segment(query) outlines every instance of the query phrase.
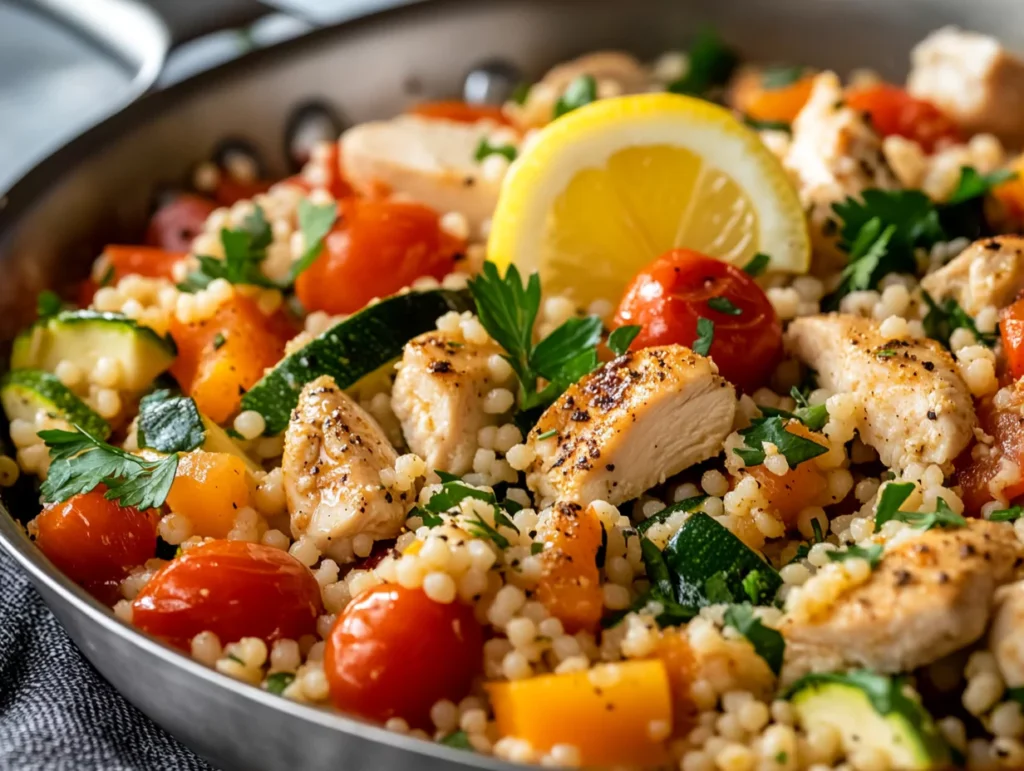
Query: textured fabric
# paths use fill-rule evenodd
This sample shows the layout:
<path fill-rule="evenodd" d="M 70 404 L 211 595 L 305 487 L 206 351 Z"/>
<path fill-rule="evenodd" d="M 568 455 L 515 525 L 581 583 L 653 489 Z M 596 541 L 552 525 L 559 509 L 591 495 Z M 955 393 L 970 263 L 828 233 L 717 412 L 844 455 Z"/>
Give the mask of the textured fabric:
<path fill-rule="evenodd" d="M 67 770 L 140 771 L 179 769 L 186 771 L 211 771 L 211 767 L 161 729 L 120 696 L 81 655 L 8 554 L 0 548 L 0 770 L 5 771 Z"/>

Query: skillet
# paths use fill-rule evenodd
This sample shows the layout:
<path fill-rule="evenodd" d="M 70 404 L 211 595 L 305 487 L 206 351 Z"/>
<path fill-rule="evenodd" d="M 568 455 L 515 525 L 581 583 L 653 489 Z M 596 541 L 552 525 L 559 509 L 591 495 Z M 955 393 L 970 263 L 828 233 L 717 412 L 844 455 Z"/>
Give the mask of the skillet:
<path fill-rule="evenodd" d="M 712 24 L 748 58 L 809 64 L 842 72 L 869 65 L 893 80 L 904 77 L 909 49 L 931 29 L 950 23 L 996 35 L 1013 48 L 1024 49 L 1024 19 L 1015 0 L 696 0 L 430 0 L 329 27 L 242 57 L 162 91 L 152 91 L 47 157 L 0 198 L 0 352 L 6 361 L 13 335 L 33 318 L 36 293 L 81 279 L 105 243 L 137 240 L 144 227 L 152 196 L 161 185 L 178 182 L 225 137 L 243 138 L 258 148 L 272 177 L 288 173 L 285 136 L 288 115 L 309 102 L 329 105 L 345 125 L 396 113 L 418 100 L 460 94 L 466 74 L 487 60 L 513 64 L 527 79 L 539 76 L 550 65 L 591 49 L 618 47 L 645 57 L 684 46 L 701 24 Z M 389 769 L 512 768 L 500 761 L 400 736 L 364 722 L 289 701 L 228 678 L 131 629 L 55 570 L 15 524 L 36 514 L 30 495 L 8 494 L 0 507 L 0 545 L 13 555 L 86 657 L 132 703 L 215 765 L 227 769 Z M 121 54 L 146 69 L 136 91 L 146 91 L 164 58 L 123 42 Z M 152 14 L 140 17 L 150 45 L 166 46 L 173 36 Z M 252 6 L 231 20 L 243 21 Z"/>

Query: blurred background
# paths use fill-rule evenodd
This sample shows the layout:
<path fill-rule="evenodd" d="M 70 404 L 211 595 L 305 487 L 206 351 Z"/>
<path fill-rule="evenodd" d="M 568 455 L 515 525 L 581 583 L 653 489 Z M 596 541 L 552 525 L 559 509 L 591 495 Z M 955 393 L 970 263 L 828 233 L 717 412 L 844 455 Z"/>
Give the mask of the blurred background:
<path fill-rule="evenodd" d="M 295 36 L 315 27 L 401 3 L 402 0 L 161 0 L 0 0 L 0 194 L 48 151 L 133 98 L 146 83 L 147 52 L 158 57 L 160 46 L 139 37 L 139 51 L 129 56 L 104 44 L 104 30 L 121 33 L 137 22 L 138 6 L 145 6 L 169 23 L 175 45 L 156 79 L 156 87 L 172 83 L 249 50 Z M 207 33 L 226 25 L 232 28 Z M 99 29 L 87 29 L 98 23 Z"/>

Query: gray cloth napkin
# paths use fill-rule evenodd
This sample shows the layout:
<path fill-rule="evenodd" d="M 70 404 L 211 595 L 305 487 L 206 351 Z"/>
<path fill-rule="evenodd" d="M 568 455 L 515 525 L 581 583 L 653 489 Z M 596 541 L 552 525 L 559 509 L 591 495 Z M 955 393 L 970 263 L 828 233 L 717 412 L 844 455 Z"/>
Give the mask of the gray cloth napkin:
<path fill-rule="evenodd" d="M 106 771 L 145 771 L 171 769 L 186 771 L 212 771 L 211 767 L 122 698 L 82 656 L 10 556 L 0 548 L 0 770 L 5 771 L 67 770 Z"/>

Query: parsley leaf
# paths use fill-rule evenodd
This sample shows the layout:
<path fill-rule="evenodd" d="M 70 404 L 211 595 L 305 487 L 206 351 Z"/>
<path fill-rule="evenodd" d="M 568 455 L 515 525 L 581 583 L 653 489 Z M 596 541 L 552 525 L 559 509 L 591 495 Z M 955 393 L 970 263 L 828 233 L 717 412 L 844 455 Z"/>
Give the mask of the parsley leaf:
<path fill-rule="evenodd" d="M 914 483 L 888 483 L 883 486 L 876 507 L 875 520 L 876 530 L 880 529 L 885 523 L 896 516 L 900 507 L 914 491 Z"/>
<path fill-rule="evenodd" d="M 785 643 L 781 633 L 764 625 L 754 614 L 752 606 L 745 603 L 730 607 L 725 614 L 725 624 L 732 627 L 742 634 L 751 644 L 757 653 L 768 665 L 777 676 L 781 670 L 784 655 Z"/>
<path fill-rule="evenodd" d="M 754 277 L 759 276 L 764 273 L 770 263 L 771 258 L 767 255 L 763 253 L 757 253 L 743 268 L 744 272 Z"/>
<path fill-rule="evenodd" d="M 116 276 L 116 270 L 113 264 L 107 266 L 107 267 L 101 276 L 98 283 L 99 287 L 104 287 L 112 285 Z"/>
<path fill-rule="evenodd" d="M 221 228 L 220 238 L 224 253 L 224 260 L 204 255 L 197 256 L 200 270 L 190 273 L 179 287 L 181 291 L 194 292 L 206 287 L 213 279 L 222 278 L 233 284 L 247 284 L 270 288 L 277 288 L 276 284 L 263 274 L 260 267 L 266 256 L 266 250 L 272 241 L 272 231 L 261 207 L 257 205 L 251 214 L 247 216 L 240 227 L 236 229 Z"/>
<path fill-rule="evenodd" d="M 447 478 L 442 482 L 442 488 L 431 496 L 420 515 L 430 528 L 440 524 L 438 515 L 456 508 L 467 498 L 479 500 L 492 507 L 495 525 L 509 528 L 518 533 L 519 529 L 508 515 L 499 505 L 493 492 L 474 488 L 449 475 L 443 475 Z M 472 534 L 492 541 L 501 548 L 508 548 L 509 542 L 496 528 L 477 516 L 468 521 L 466 529 Z"/>
<path fill-rule="evenodd" d="M 298 202 L 298 224 L 306 247 L 299 259 L 292 263 L 290 270 L 287 285 L 293 284 L 299 275 L 311 266 L 322 252 L 324 239 L 330 232 L 338 218 L 338 208 L 336 203 L 329 203 L 322 205 L 315 204 L 304 198 Z"/>
<path fill-rule="evenodd" d="M 138 444 L 140 448 L 150 448 L 164 453 L 187 452 L 199 447 L 205 442 L 206 432 L 202 418 L 192 398 L 174 394 L 168 390 L 164 389 L 155 391 L 142 398 L 139 405 L 138 428 Z"/>
<path fill-rule="evenodd" d="M 75 425 L 75 431 L 53 430 L 40 431 L 39 435 L 48 447 L 51 461 L 48 477 L 40 488 L 44 499 L 50 502 L 61 502 L 77 494 L 88 492 L 103 484 L 108 488 L 104 496 L 109 500 L 118 500 L 121 506 L 147 509 L 162 506 L 173 482 L 178 463 L 178 454 L 172 454 L 157 461 L 149 461 L 106 443 Z"/>
<path fill-rule="evenodd" d="M 596 101 L 597 97 L 597 87 L 596 80 L 592 75 L 584 74 L 574 79 L 566 88 L 554 107 L 553 119 L 556 119 L 578 108 Z"/>
<path fill-rule="evenodd" d="M 693 352 L 703 356 L 707 356 L 713 342 L 714 332 L 714 323 L 709 319 L 702 317 L 698 317 L 697 324 L 697 332 L 698 336 L 693 342 L 690 347 Z"/>
<path fill-rule="evenodd" d="M 491 155 L 502 155 L 510 162 L 515 160 L 517 156 L 517 149 L 512 145 L 501 145 L 491 144 L 487 137 L 481 137 L 474 154 L 474 160 L 479 162 Z"/>
<path fill-rule="evenodd" d="M 776 66 L 766 68 L 761 74 L 761 85 L 764 89 L 773 90 L 784 88 L 798 81 L 804 76 L 805 70 L 803 66 L 795 65 L 797 66 Z"/>
<path fill-rule="evenodd" d="M 786 430 L 783 418 L 775 416 L 753 420 L 751 426 L 738 432 L 745 438 L 745 447 L 732 449 L 744 462 L 746 466 L 756 466 L 762 464 L 766 457 L 763 447 L 763 442 L 772 442 L 778 449 L 779 453 L 784 455 L 791 469 L 803 462 L 823 454 L 828 451 L 826 447 L 816 442 Z"/>
<path fill-rule="evenodd" d="M 728 574 L 724 571 L 719 571 L 706 578 L 704 584 L 704 593 L 706 598 L 710 604 L 717 604 L 730 603 L 734 601 L 734 596 L 728 585 Z"/>
<path fill-rule="evenodd" d="M 988 174 L 980 174 L 974 167 L 966 166 L 960 168 L 960 175 L 957 186 L 945 203 L 950 206 L 985 196 L 996 186 L 1016 178 L 1018 173 L 1010 169 L 1000 169 Z"/>
<path fill-rule="evenodd" d="M 1024 687 L 1016 687 L 1014 688 L 1008 688 L 1006 692 L 1006 698 L 1015 701 L 1024 706 Z"/>
<path fill-rule="evenodd" d="M 795 411 L 791 412 L 777 408 L 763 406 L 759 408 L 763 415 L 770 417 L 779 417 L 792 419 L 801 422 L 813 431 L 820 431 L 828 421 L 829 415 L 825 404 L 810 406 L 803 394 L 794 386 L 790 393 L 799 406 Z"/>
<path fill-rule="evenodd" d="M 270 674 L 266 679 L 265 688 L 269 692 L 280 696 L 286 688 L 295 680 L 295 674 L 288 672 L 278 672 Z"/>
<path fill-rule="evenodd" d="M 37 297 L 37 315 L 39 319 L 46 319 L 56 315 L 61 312 L 63 305 L 61 298 L 55 292 L 48 290 L 43 290 Z"/>
<path fill-rule="evenodd" d="M 750 600 L 752 604 L 759 604 L 762 597 L 771 592 L 773 588 L 766 578 L 763 572 L 755 569 L 749 572 L 742 580 L 742 586 L 745 593 Z"/>
<path fill-rule="evenodd" d="M 792 128 L 791 124 L 785 121 L 773 120 L 762 120 L 754 118 L 748 115 L 743 115 L 743 122 L 748 126 L 757 131 L 779 131 L 787 133 L 792 133 Z"/>
<path fill-rule="evenodd" d="M 542 441 L 554 437 L 558 433 L 556 429 L 551 429 L 542 433 L 537 436 L 537 440 Z"/>
<path fill-rule="evenodd" d="M 851 545 L 844 550 L 833 550 L 826 553 L 827 558 L 831 561 L 838 562 L 858 558 L 867 560 L 873 570 L 878 565 L 882 558 L 884 550 L 883 546 L 879 544 L 872 544 L 865 548 L 854 545 Z"/>
<path fill-rule="evenodd" d="M 465 731 L 460 730 L 452 733 L 440 739 L 438 743 L 446 746 L 463 750 L 473 751 L 468 735 Z"/>
<path fill-rule="evenodd" d="M 690 48 L 688 66 L 684 75 L 669 85 L 668 90 L 673 93 L 704 97 L 714 87 L 726 84 L 737 66 L 739 60 L 735 51 L 726 45 L 713 29 L 706 27 L 699 31 Z"/>
<path fill-rule="evenodd" d="M 530 551 L 531 555 L 537 555 L 543 552 L 545 547 L 543 543 L 536 542 L 531 544 Z"/>
<path fill-rule="evenodd" d="M 212 343 L 214 350 L 217 350 L 222 347 L 226 342 L 226 338 L 223 332 L 217 332 L 214 337 Z"/>
<path fill-rule="evenodd" d="M 529 97 L 529 94 L 532 88 L 532 84 L 525 82 L 520 82 L 513 90 L 510 96 L 511 101 L 519 105 L 524 105 Z"/>
<path fill-rule="evenodd" d="M 966 328 L 971 331 L 978 342 L 993 348 L 999 336 L 994 333 L 983 333 L 979 331 L 973 318 L 967 314 L 954 298 L 950 297 L 945 299 L 941 304 L 936 302 L 928 292 L 922 289 L 922 296 L 929 310 L 923 320 L 923 326 L 927 336 L 940 342 L 948 348 L 952 332 L 959 328 Z"/>
<path fill-rule="evenodd" d="M 1009 508 L 995 511 L 990 514 L 989 520 L 1003 522 L 1015 521 L 1024 515 L 1024 508 L 1018 505 Z"/>
<path fill-rule="evenodd" d="M 936 498 L 936 510 L 932 512 L 905 512 L 898 509 L 914 489 L 913 483 L 886 484 L 875 513 L 876 528 L 880 528 L 885 522 L 892 520 L 904 522 L 917 529 L 926 531 L 937 527 L 951 529 L 967 527 L 966 519 L 952 510 L 943 498 Z"/>
<path fill-rule="evenodd" d="M 742 310 L 733 304 L 727 297 L 722 296 L 718 296 L 707 299 L 707 306 L 713 310 L 731 316 L 738 316 L 742 314 Z"/>
<path fill-rule="evenodd" d="M 630 325 L 617 328 L 610 333 L 607 343 L 609 349 L 618 356 L 622 355 L 628 351 L 630 345 L 637 336 L 642 331 L 642 327 L 638 325 Z"/>

